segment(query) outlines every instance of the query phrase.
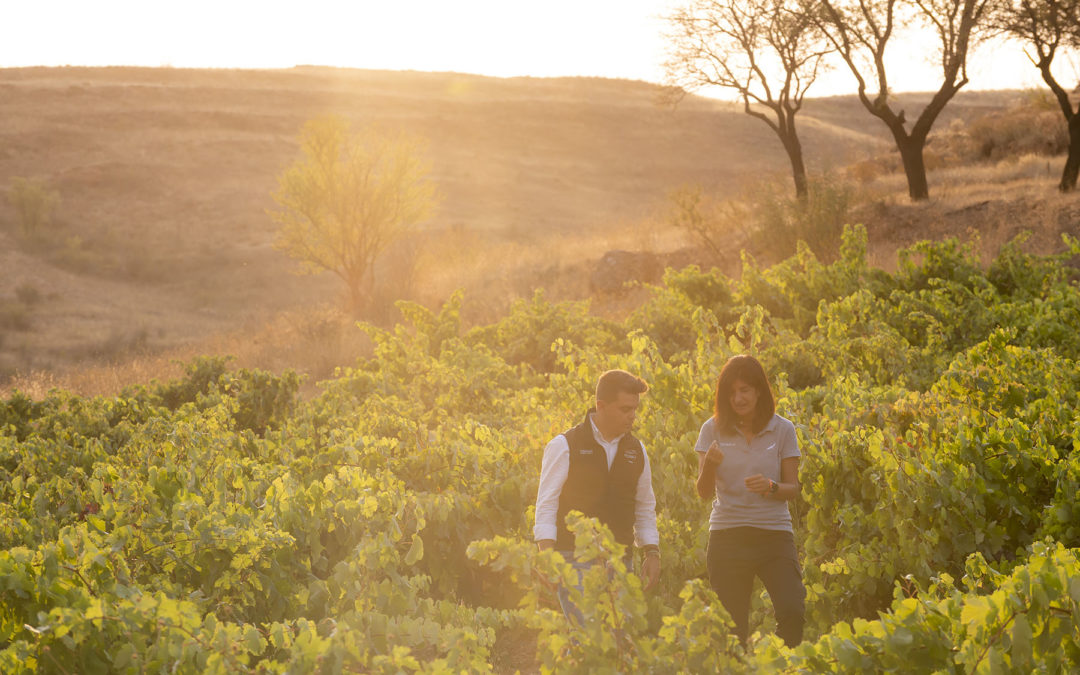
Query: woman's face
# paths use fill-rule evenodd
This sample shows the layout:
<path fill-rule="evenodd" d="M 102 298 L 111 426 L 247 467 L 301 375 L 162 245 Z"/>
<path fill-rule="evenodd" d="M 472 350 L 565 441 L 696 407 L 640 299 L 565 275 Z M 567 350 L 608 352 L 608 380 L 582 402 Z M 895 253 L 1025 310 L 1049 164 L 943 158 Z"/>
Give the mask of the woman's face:
<path fill-rule="evenodd" d="M 748 419 L 752 417 L 756 409 L 759 394 L 756 388 L 740 379 L 736 379 L 733 384 L 731 391 L 730 402 L 732 409 L 737 417 L 741 419 Z"/>

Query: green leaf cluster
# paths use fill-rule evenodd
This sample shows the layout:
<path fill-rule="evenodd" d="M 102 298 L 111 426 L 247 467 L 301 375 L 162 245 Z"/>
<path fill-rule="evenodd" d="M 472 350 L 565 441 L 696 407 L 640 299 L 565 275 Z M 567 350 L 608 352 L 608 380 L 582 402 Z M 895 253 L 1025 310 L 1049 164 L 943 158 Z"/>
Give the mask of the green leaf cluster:
<path fill-rule="evenodd" d="M 229 369 L 224 357 L 200 357 L 176 381 L 133 388 L 116 397 L 81 397 L 57 390 L 38 401 L 17 393 L 0 404 L 0 672 L 478 672 L 523 668 L 515 642 L 536 640 L 536 664 L 561 672 L 866 671 L 915 669 L 948 672 L 1065 671 L 1077 668 L 1080 495 L 1080 292 L 1065 256 L 1035 257 L 1012 244 L 987 266 L 957 241 L 920 244 L 905 252 L 894 274 L 867 265 L 865 231 L 849 227 L 837 261 L 822 264 L 808 248 L 767 269 L 746 258 L 739 279 L 695 268 L 668 272 L 646 301 L 622 322 L 594 318 L 584 303 L 553 303 L 538 294 L 489 326 L 463 330 L 460 293 L 436 310 L 403 302 L 402 323 L 388 330 L 366 325 L 374 352 L 320 385 L 321 394 L 301 402 L 298 375 Z M 761 591 L 753 595 L 749 649 L 735 644 L 729 619 L 704 580 L 708 506 L 694 494 L 696 432 L 711 410 L 714 380 L 727 357 L 746 351 L 759 356 L 772 376 L 779 412 L 795 422 L 802 454 L 800 498 L 791 505 L 808 594 L 806 643 L 789 650 L 771 636 L 771 605 Z M 581 419 L 601 371 L 631 369 L 650 383 L 635 430 L 650 455 L 665 566 L 658 589 L 645 594 L 633 563 L 597 522 L 574 516 L 582 559 L 595 561 L 573 594 L 587 621 L 570 626 L 543 581 L 575 586 L 577 573 L 556 553 L 537 554 L 529 540 L 543 445 Z"/>

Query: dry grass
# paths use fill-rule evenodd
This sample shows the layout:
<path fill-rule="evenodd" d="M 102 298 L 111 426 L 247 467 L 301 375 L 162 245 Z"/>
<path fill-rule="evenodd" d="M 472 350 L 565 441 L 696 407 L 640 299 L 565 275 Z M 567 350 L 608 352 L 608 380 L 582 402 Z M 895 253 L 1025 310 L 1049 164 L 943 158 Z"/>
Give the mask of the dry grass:
<path fill-rule="evenodd" d="M 310 68 L 275 71 L 242 71 L 114 68 L 0 69 L 0 118 L 5 119 L 0 155 L 0 192 L 6 192 L 14 176 L 40 176 L 61 195 L 51 243 L 39 250 L 24 246 L 5 224 L 15 222 L 11 206 L 0 198 L 0 266 L 11 286 L 31 282 L 49 298 L 33 311 L 33 340 L 0 339 L 0 373 L 64 370 L 120 356 L 128 348 L 171 354 L 248 324 L 261 325 L 292 309 L 334 301 L 341 290 L 335 278 L 293 275 L 296 265 L 273 247 L 274 227 L 266 213 L 277 174 L 296 157 L 299 127 L 313 116 L 335 111 L 360 124 L 371 122 L 427 138 L 434 177 L 443 196 L 441 212 L 426 226 L 434 233 L 458 232 L 477 239 L 477 246 L 442 241 L 413 274 L 382 275 L 396 295 L 435 304 L 456 287 L 467 288 L 476 320 L 494 315 L 539 284 L 558 294 L 578 294 L 558 272 L 612 248 L 666 250 L 668 233 L 642 224 L 671 187 L 693 181 L 729 191 L 746 178 L 784 166 L 784 152 L 765 126 L 725 104 L 690 97 L 675 110 L 656 106 L 657 86 L 637 82 L 587 79 L 500 79 L 450 74 L 396 73 Z M 806 128 L 808 154 L 839 157 L 855 151 L 864 138 L 828 122 Z M 389 300 L 372 312 L 375 320 L 394 318 Z"/>
<path fill-rule="evenodd" d="M 587 79 L 497 79 L 450 74 L 392 73 L 310 68 L 275 71 L 208 71 L 134 68 L 0 69 L 0 115 L 5 121 L 0 157 L 0 193 L 15 176 L 42 176 L 60 192 L 53 245 L 38 249 L 22 245 L 7 224 L 15 221 L 6 199 L 0 199 L 0 268 L 6 272 L 0 303 L 17 303 L 14 317 L 29 328 L 0 331 L 0 379 L 11 375 L 0 394 L 17 389 L 39 394 L 56 385 L 88 394 L 117 392 L 126 385 L 178 376 L 181 362 L 200 354 L 233 354 L 235 366 L 304 371 L 312 383 L 369 351 L 365 336 L 333 305 L 341 290 L 335 278 L 294 275 L 296 265 L 271 246 L 276 233 L 266 213 L 276 176 L 296 155 L 296 133 L 305 120 L 330 111 L 426 137 L 443 204 L 422 245 L 405 246 L 381 272 L 381 299 L 368 319 L 394 321 L 393 299 L 405 297 L 435 308 L 457 287 L 466 290 L 465 323 L 487 323 L 504 314 L 512 301 L 542 287 L 553 300 L 588 298 L 591 267 L 608 250 L 648 251 L 673 265 L 710 261 L 657 213 L 675 186 L 698 183 L 722 199 L 787 169 L 783 149 L 765 126 L 726 104 L 691 97 L 675 110 L 655 106 L 656 88 L 644 83 Z M 907 205 L 901 176 L 880 177 L 863 209 L 871 232 L 871 255 L 886 265 L 891 251 L 920 237 L 984 229 L 989 217 L 1000 219 L 995 231 L 1008 232 L 1005 213 L 1038 214 L 1044 222 L 1068 220 L 1074 204 L 1045 188 L 1038 161 L 1024 160 L 1013 165 L 936 174 L 931 179 L 934 198 L 926 205 Z M 882 151 L 883 130 L 853 99 L 832 98 L 807 105 L 803 139 L 808 160 L 833 167 Z M 644 291 L 593 299 L 594 312 L 619 318 L 642 300 Z M 953 117 L 1005 104 L 1006 94 L 961 95 L 948 109 Z M 14 296 L 14 288 L 40 289 L 32 305 Z M 1010 193 L 1020 206 L 1010 212 L 992 200 Z"/>
<path fill-rule="evenodd" d="M 333 375 L 335 368 L 354 365 L 359 357 L 371 355 L 371 342 L 351 318 L 331 307 L 318 307 L 311 310 L 284 312 L 262 325 L 255 325 L 215 336 L 183 346 L 151 353 L 126 353 L 109 362 L 15 374 L 0 389 L 0 396 L 7 397 L 17 390 L 39 399 L 55 387 L 84 395 L 115 395 L 128 386 L 147 383 L 153 380 L 166 381 L 183 375 L 183 365 L 199 355 L 215 354 L 232 356 L 230 365 L 238 368 L 263 369 L 278 372 L 291 369 L 308 376 L 301 394 L 310 395 L 317 391 L 316 383 Z"/>
<path fill-rule="evenodd" d="M 1063 249 L 1061 234 L 1080 235 L 1080 194 L 1063 194 L 1056 190 L 1064 157 L 1048 158 L 1030 155 L 993 164 L 951 168 L 929 172 L 930 200 L 912 204 L 907 198 L 906 181 L 902 173 L 882 177 L 864 186 L 863 202 L 853 218 L 868 225 L 870 263 L 891 271 L 896 267 L 896 251 L 923 239 L 938 239 L 950 236 L 975 243 L 984 263 L 993 258 L 1004 244 L 1025 233 L 1029 235 L 1024 244 L 1026 250 L 1039 254 L 1057 253 Z"/>
<path fill-rule="evenodd" d="M 955 194 L 962 194 L 970 188 L 994 191 L 1005 185 L 1021 183 L 1035 187 L 1048 183 L 1056 185 L 1064 164 L 1064 157 L 1048 157 L 1028 154 L 1020 157 L 1002 160 L 995 163 L 963 166 L 929 171 L 928 176 L 932 198 L 947 198 Z M 902 198 L 907 193 L 907 182 L 903 173 L 899 172 L 877 178 L 865 187 L 872 194 Z"/>

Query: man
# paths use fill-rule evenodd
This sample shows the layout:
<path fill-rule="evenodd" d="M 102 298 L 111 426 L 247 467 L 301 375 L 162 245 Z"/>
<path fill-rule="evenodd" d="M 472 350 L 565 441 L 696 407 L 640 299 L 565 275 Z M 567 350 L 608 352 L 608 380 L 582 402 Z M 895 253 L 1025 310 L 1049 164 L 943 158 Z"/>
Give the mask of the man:
<path fill-rule="evenodd" d="M 576 510 L 607 525 L 617 541 L 631 550 L 635 542 L 644 552 L 642 571 L 647 591 L 657 584 L 660 571 L 659 541 L 649 459 L 643 446 L 631 433 L 641 395 L 648 391 L 648 385 L 641 379 L 624 370 L 611 370 L 602 374 L 596 388 L 595 407 L 589 410 L 581 423 L 551 440 L 545 447 L 535 510 L 534 538 L 540 550 L 555 548 L 572 562 L 575 545 L 573 534 L 566 528 L 565 517 L 570 510 Z M 581 619 L 580 610 L 568 606 L 565 592 L 560 592 L 560 601 L 566 614 Z"/>

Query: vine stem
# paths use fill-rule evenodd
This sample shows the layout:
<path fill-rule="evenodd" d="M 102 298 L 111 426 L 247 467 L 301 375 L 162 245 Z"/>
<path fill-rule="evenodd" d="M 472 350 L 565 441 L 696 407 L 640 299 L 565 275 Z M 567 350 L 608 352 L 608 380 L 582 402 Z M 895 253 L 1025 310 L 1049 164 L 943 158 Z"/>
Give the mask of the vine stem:
<path fill-rule="evenodd" d="M 975 672 L 977 669 L 979 664 L 987 655 L 992 646 L 999 641 L 1005 630 L 1013 621 L 1019 612 L 1013 612 L 1009 619 L 1001 625 L 988 643 L 980 656 L 972 666 L 970 671 Z"/>
<path fill-rule="evenodd" d="M 77 577 L 91 594 L 93 596 L 92 590 L 90 585 L 85 579 L 79 570 L 73 566 L 65 564 L 61 566 L 67 570 L 74 573 Z"/>

